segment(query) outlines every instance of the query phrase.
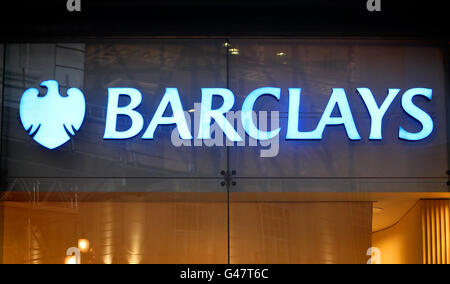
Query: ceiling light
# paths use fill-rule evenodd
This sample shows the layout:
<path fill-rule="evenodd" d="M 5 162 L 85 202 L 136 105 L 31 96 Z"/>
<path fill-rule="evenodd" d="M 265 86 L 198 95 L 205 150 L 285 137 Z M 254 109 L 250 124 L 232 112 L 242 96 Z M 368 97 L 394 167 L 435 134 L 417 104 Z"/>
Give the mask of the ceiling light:
<path fill-rule="evenodd" d="M 82 253 L 87 253 L 89 250 L 90 246 L 90 242 L 86 239 L 81 239 L 79 240 L 78 241 L 78 247 Z"/>
<path fill-rule="evenodd" d="M 230 54 L 234 55 L 238 55 L 240 54 L 240 50 L 237 48 L 233 48 L 229 49 Z"/>

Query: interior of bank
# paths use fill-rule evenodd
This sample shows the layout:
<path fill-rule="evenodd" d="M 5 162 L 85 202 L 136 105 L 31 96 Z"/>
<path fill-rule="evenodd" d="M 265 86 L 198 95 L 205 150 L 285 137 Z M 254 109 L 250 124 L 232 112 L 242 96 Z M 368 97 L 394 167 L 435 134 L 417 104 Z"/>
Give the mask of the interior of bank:
<path fill-rule="evenodd" d="M 89 264 L 274 264 L 450 264 L 450 242 L 449 193 L 439 193 L 246 193 L 176 193 L 13 193 L 2 193 L 0 205 L 2 263 L 15 264 L 76 263 L 75 255 L 67 255 L 68 249 L 75 247 L 81 251 L 80 263 Z"/>

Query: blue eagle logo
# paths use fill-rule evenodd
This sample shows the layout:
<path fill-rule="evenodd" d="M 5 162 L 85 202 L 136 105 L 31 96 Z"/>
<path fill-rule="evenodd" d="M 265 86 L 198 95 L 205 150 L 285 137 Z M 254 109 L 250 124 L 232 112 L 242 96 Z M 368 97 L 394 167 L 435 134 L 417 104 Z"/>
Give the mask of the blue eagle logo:
<path fill-rule="evenodd" d="M 42 82 L 41 86 L 47 88 L 48 91 L 46 95 L 40 95 L 39 89 L 33 88 L 26 90 L 22 96 L 19 109 L 21 122 L 24 128 L 33 139 L 41 145 L 51 150 L 55 149 L 63 145 L 71 139 L 81 127 L 84 120 L 86 109 L 85 99 L 83 93 L 78 89 L 72 88 L 67 91 L 67 96 L 62 96 L 59 91 L 59 87 L 58 82 L 52 80 Z"/>

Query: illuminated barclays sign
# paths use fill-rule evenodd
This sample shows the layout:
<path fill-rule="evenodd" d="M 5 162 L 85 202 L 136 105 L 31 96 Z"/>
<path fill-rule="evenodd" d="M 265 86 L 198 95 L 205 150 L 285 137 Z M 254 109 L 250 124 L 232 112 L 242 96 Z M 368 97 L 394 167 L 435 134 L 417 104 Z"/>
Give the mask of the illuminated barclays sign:
<path fill-rule="evenodd" d="M 66 97 L 61 96 L 58 91 L 58 83 L 54 81 L 46 81 L 41 85 L 48 88 L 48 94 L 42 97 L 37 89 L 29 89 L 23 94 L 20 104 L 20 116 L 23 126 L 36 142 L 49 149 L 54 149 L 66 143 L 81 127 L 85 114 L 85 100 L 81 91 L 73 88 L 68 90 Z M 184 140 L 211 140 L 211 126 L 214 121 L 231 142 L 241 142 L 245 137 L 238 133 L 225 115 L 235 107 L 235 96 L 231 90 L 223 88 L 202 88 L 201 93 L 201 102 L 198 134 L 194 137 L 188 125 L 179 92 L 177 88 L 167 88 L 151 121 L 141 137 L 145 140 L 153 140 L 158 127 L 171 125 L 177 128 L 180 138 Z M 328 103 L 315 130 L 307 132 L 301 130 L 302 117 L 300 109 L 302 93 L 302 88 L 288 88 L 289 104 L 288 119 L 286 133 L 286 140 L 322 140 L 326 127 L 340 125 L 344 126 L 349 140 L 361 140 L 362 138 L 356 126 L 345 89 L 339 88 L 333 89 Z M 106 122 L 103 140 L 118 140 L 134 138 L 144 130 L 144 117 L 137 110 L 143 100 L 142 92 L 132 88 L 109 88 L 106 116 Z M 424 97 L 431 102 L 433 90 L 424 88 L 413 88 L 404 92 L 401 99 L 402 108 L 410 116 L 421 124 L 421 131 L 412 133 L 399 126 L 398 138 L 409 141 L 417 141 L 425 139 L 433 133 L 434 125 L 432 117 L 414 103 L 414 97 Z M 268 131 L 260 130 L 254 120 L 254 105 L 265 96 L 273 100 L 280 101 L 283 92 L 280 88 L 266 87 L 254 90 L 246 98 L 242 106 L 240 121 L 245 132 L 249 137 L 261 141 L 269 140 L 279 136 L 284 129 L 279 128 Z M 402 91 L 398 89 L 389 89 L 387 96 L 379 106 L 372 92 L 369 88 L 357 88 L 371 119 L 370 140 L 383 140 L 383 120 L 389 108 Z M 118 131 L 118 116 L 127 116 L 131 122 L 129 129 Z M 220 107 L 213 108 L 213 101 L 217 97 L 223 101 Z M 119 102 L 122 97 L 127 97 L 129 102 L 126 106 L 120 106 Z M 172 109 L 172 116 L 164 116 L 167 109 Z M 336 108 L 341 113 L 337 116 L 332 114 Z"/>
<path fill-rule="evenodd" d="M 343 125 L 350 140 L 358 140 L 362 139 L 356 127 L 345 90 L 338 88 L 333 89 L 330 99 L 316 129 L 310 132 L 303 132 L 299 130 L 301 119 L 300 108 L 302 88 L 289 88 L 289 102 L 288 125 L 286 140 L 321 140 L 326 127 L 330 125 Z M 142 103 L 142 95 L 137 89 L 109 88 L 108 93 L 108 104 L 104 139 L 126 139 L 135 137 L 143 130 L 144 120 L 141 114 L 135 110 Z M 213 119 L 219 125 L 229 140 L 240 143 L 243 139 L 237 132 L 225 116 L 227 112 L 231 111 L 235 103 L 235 97 L 231 90 L 221 88 L 203 88 L 202 96 L 198 139 L 211 139 L 210 128 Z M 176 125 L 182 139 L 189 140 L 194 139 L 186 121 L 179 93 L 176 88 L 168 88 L 150 124 L 141 139 L 154 139 L 156 128 L 162 125 Z M 422 124 L 422 131 L 415 133 L 410 133 L 402 127 L 399 128 L 399 138 L 411 141 L 417 141 L 425 139 L 433 132 L 434 124 L 431 116 L 415 105 L 413 100 L 417 95 L 432 100 L 432 89 L 414 88 L 405 92 L 402 97 L 402 106 L 406 113 Z M 269 140 L 280 134 L 281 128 L 268 132 L 258 129 L 253 120 L 253 109 L 257 100 L 264 96 L 270 96 L 279 101 L 281 97 L 281 88 L 259 88 L 250 93 L 243 103 L 241 121 L 247 135 L 258 140 Z M 357 88 L 358 92 L 364 101 L 372 122 L 369 140 L 383 140 L 382 131 L 383 118 L 396 97 L 400 94 L 401 89 L 389 89 L 387 97 L 382 104 L 378 106 L 371 90 L 366 88 Z M 132 126 L 128 130 L 120 132 L 116 130 L 116 126 L 118 115 L 128 116 L 132 122 Z M 216 109 L 212 109 L 212 102 L 215 95 L 223 100 L 222 106 Z M 119 96 L 129 96 L 130 102 L 127 106 L 119 107 Z M 169 106 L 173 110 L 173 116 L 167 117 L 162 116 Z M 342 114 L 338 117 L 332 116 L 333 110 L 337 108 Z"/>

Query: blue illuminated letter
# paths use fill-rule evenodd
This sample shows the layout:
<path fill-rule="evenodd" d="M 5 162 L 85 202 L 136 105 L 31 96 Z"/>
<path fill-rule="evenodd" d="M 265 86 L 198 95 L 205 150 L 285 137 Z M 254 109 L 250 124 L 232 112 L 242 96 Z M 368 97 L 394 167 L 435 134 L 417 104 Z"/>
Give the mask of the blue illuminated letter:
<path fill-rule="evenodd" d="M 259 97 L 266 95 L 270 95 L 274 97 L 278 100 L 280 100 L 281 94 L 281 89 L 277 88 L 260 88 L 250 93 L 244 102 L 242 109 L 242 114 L 241 119 L 244 129 L 249 136 L 255 139 L 263 141 L 272 139 L 280 133 L 281 129 L 279 128 L 270 132 L 263 131 L 257 128 L 253 120 L 253 109 L 256 102 Z"/>
<path fill-rule="evenodd" d="M 387 111 L 396 97 L 400 93 L 400 89 L 389 89 L 388 95 L 381 107 L 378 107 L 375 99 L 370 89 L 366 88 L 357 88 L 358 92 L 362 98 L 366 106 L 371 117 L 371 130 L 369 140 L 383 140 L 382 133 L 382 127 L 383 119 Z"/>
<path fill-rule="evenodd" d="M 344 89 L 338 88 L 334 89 L 329 102 L 326 108 L 317 128 L 315 132 L 319 135 L 322 140 L 324 128 L 328 125 L 344 125 L 348 136 L 350 140 L 361 140 L 361 137 L 358 132 L 355 124 L 345 91 Z M 341 113 L 341 117 L 331 117 L 333 110 L 337 106 Z"/>
<path fill-rule="evenodd" d="M 106 125 L 105 130 L 104 139 L 126 139 L 131 138 L 139 134 L 143 127 L 144 123 L 143 117 L 135 109 L 141 104 L 142 100 L 142 94 L 138 90 L 130 88 L 108 88 L 108 100 L 106 120 Z M 131 119 L 132 123 L 130 129 L 121 132 L 117 131 L 117 119 L 119 115 L 127 116 Z M 123 107 L 119 107 L 119 99 L 121 95 L 128 96 L 131 100 L 130 105 Z"/>
<path fill-rule="evenodd" d="M 290 95 L 289 118 L 287 139 L 308 140 L 322 140 L 324 130 L 327 125 L 344 125 L 349 139 L 354 140 L 362 140 L 357 130 L 344 89 L 335 88 L 337 89 L 333 89 L 332 95 L 316 130 L 309 132 L 299 132 L 299 111 L 300 105 L 301 89 L 289 89 Z M 341 117 L 332 117 L 333 110 L 336 106 L 340 109 Z"/>
<path fill-rule="evenodd" d="M 314 139 L 318 138 L 312 138 L 312 132 L 299 132 L 300 116 L 300 112 L 301 94 L 302 88 L 289 88 L 289 102 L 288 125 L 288 129 L 286 139 L 291 140 Z"/>
<path fill-rule="evenodd" d="M 167 88 L 164 96 L 147 130 L 144 134 L 142 138 L 145 139 L 154 139 L 154 134 L 158 125 L 169 125 L 176 124 L 181 138 L 185 140 L 189 140 L 193 139 L 186 121 L 182 105 L 178 91 L 176 88 Z M 173 117 L 163 117 L 165 111 L 170 104 L 173 112 Z"/>
<path fill-rule="evenodd" d="M 406 113 L 418 121 L 422 124 L 422 130 L 417 133 L 411 133 L 407 131 L 402 127 L 400 127 L 399 134 L 399 138 L 406 140 L 413 141 L 417 141 L 422 140 L 428 137 L 433 132 L 434 124 L 432 118 L 425 112 L 414 104 L 413 99 L 416 96 L 425 96 L 428 100 L 432 100 L 432 90 L 423 88 L 414 88 L 416 89 L 411 89 L 406 92 L 405 93 L 402 98 L 402 106 Z"/>
<path fill-rule="evenodd" d="M 219 126 L 224 132 L 230 141 L 237 142 L 241 142 L 242 139 L 233 127 L 228 121 L 224 115 L 224 114 L 228 112 L 233 108 L 235 100 L 234 94 L 230 90 L 222 88 L 202 88 L 202 100 L 200 120 L 200 125 L 199 130 L 198 139 L 203 140 L 211 139 L 210 127 L 211 125 L 211 120 L 214 119 Z M 216 110 L 212 110 L 212 104 L 214 96 L 219 96 L 223 98 L 224 101 L 223 106 Z"/>

